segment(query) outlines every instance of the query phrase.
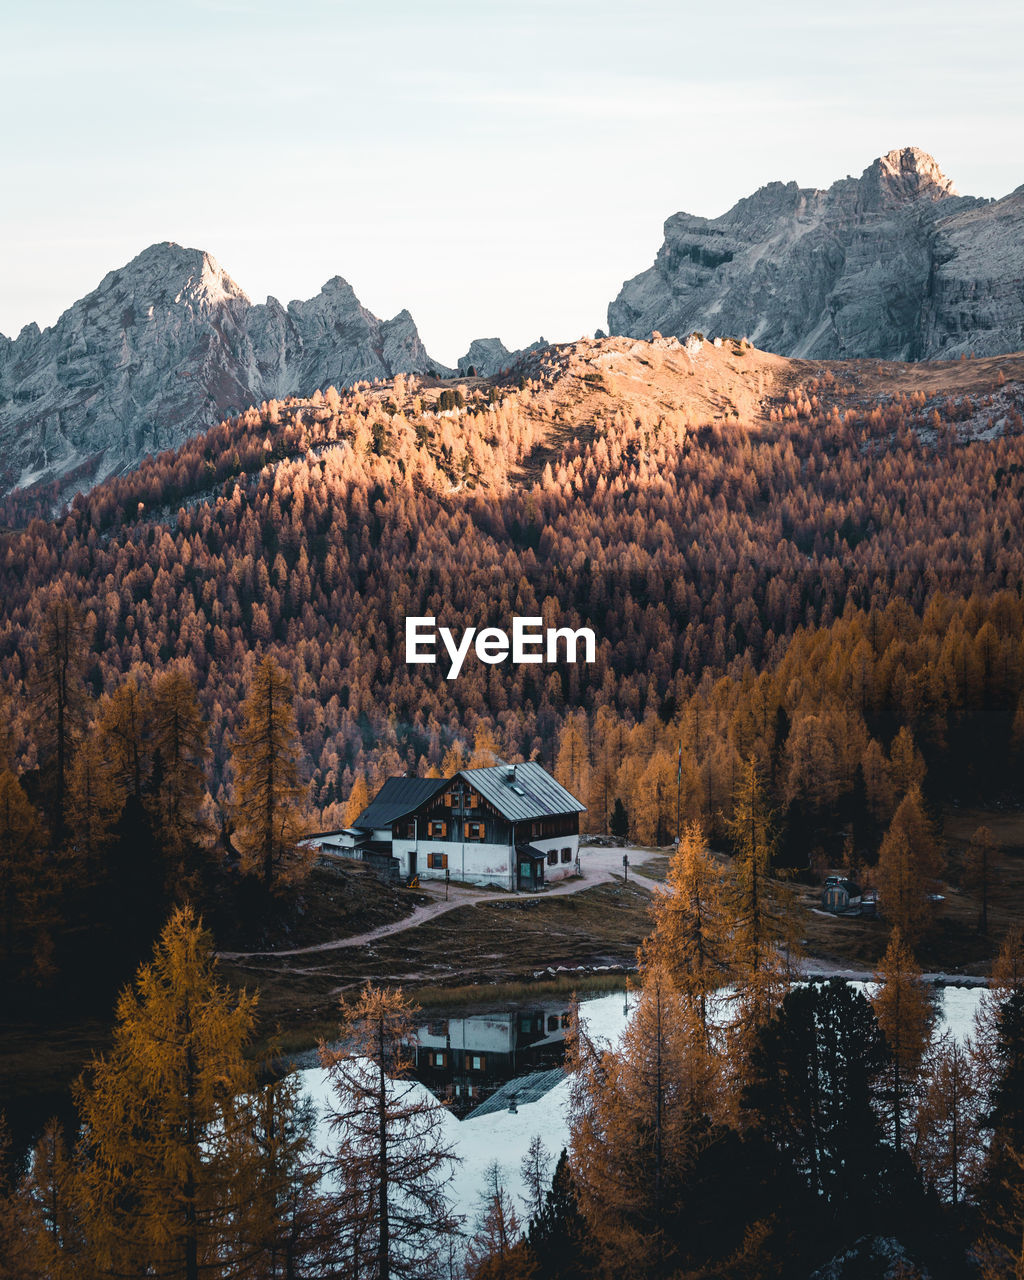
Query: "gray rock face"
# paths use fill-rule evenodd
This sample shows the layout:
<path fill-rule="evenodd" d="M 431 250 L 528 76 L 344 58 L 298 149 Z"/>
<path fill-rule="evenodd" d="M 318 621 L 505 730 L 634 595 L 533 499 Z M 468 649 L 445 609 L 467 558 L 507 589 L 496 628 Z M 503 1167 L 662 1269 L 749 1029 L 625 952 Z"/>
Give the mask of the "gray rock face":
<path fill-rule="evenodd" d="M 458 372 L 465 375 L 471 367 L 479 377 L 491 377 L 510 367 L 519 353 L 510 352 L 499 338 L 473 339 L 466 354 L 458 359 Z"/>
<path fill-rule="evenodd" d="M 349 284 L 337 276 L 328 282 L 316 298 L 283 307 L 275 298 L 256 306 L 208 253 L 171 244 L 153 245 L 120 270 L 109 273 L 92 293 L 74 304 L 49 330 L 28 325 L 14 341 L 0 337 L 0 490 L 68 475 L 68 490 L 84 488 L 154 452 L 177 445 L 227 415 L 262 400 L 406 372 L 444 370 L 426 352 L 408 311 L 384 322 L 362 307 Z"/>
<path fill-rule="evenodd" d="M 459 374 L 465 375 L 471 367 L 479 377 L 490 378 L 512 368 L 524 355 L 541 349 L 548 344 L 543 337 L 523 349 L 508 350 L 499 338 L 474 339 L 465 355 L 458 359 L 457 365 Z"/>
<path fill-rule="evenodd" d="M 665 222 L 665 240 L 652 268 L 626 282 L 608 310 L 610 332 L 645 338 L 653 331 L 682 336 L 694 330 L 750 339 L 757 346 L 782 355 L 812 358 L 877 358 L 909 360 L 1002 353 L 1024 349 L 1024 187 L 996 203 L 959 195 L 933 159 L 916 148 L 905 148 L 877 159 L 858 179 L 846 178 L 822 191 L 773 182 L 714 220 L 678 213 Z"/>

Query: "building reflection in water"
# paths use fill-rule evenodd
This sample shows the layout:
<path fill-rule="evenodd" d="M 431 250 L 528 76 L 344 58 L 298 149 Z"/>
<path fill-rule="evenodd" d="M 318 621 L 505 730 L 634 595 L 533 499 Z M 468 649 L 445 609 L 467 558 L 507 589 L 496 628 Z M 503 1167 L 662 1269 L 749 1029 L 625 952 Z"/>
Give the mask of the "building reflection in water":
<path fill-rule="evenodd" d="M 425 1022 L 417 1027 L 417 1042 L 413 1048 L 414 1066 L 411 1075 L 425 1085 L 461 1119 L 470 1119 L 499 1110 L 514 1110 L 521 1104 L 537 1100 L 564 1079 L 565 1038 L 570 1018 L 568 1004 L 552 1003 L 458 1018 L 448 1018 Z"/>

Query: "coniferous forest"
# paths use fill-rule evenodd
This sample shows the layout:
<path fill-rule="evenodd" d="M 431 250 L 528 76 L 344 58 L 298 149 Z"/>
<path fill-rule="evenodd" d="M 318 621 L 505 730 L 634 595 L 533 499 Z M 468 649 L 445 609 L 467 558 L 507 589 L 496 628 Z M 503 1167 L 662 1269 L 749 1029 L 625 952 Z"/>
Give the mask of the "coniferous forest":
<path fill-rule="evenodd" d="M 0 518 L 0 918 L 6 1025 L 87 1009 L 113 1029 L 75 1083 L 70 1114 L 5 1149 L 0 1274 L 22 1277 L 575 1277 L 1019 1277 L 1024 1233 L 1024 947 L 990 830 L 981 824 L 954 859 L 938 836 L 952 807 L 1010 812 L 1024 801 L 1024 399 L 1014 358 L 921 367 L 767 359 L 746 343 L 703 344 L 704 373 L 678 342 L 611 339 L 542 350 L 496 379 L 405 377 L 256 406 L 64 505 L 55 486 L 7 495 Z M 493 760 L 538 760 L 587 805 L 585 830 L 669 852 L 637 962 L 635 1011 L 620 1045 L 599 1042 L 576 1009 L 569 1039 L 570 1141 L 564 1153 L 535 1150 L 525 1207 L 492 1171 L 476 1215 L 447 1196 L 453 1161 L 435 1103 L 408 1088 L 414 997 L 382 984 L 344 993 L 338 1039 L 319 1051 L 333 1088 L 328 1139 L 258 1033 L 259 996 L 224 981 L 214 952 L 233 929 L 288 913 L 314 873 L 304 835 L 350 824 L 389 775 L 439 776 Z M 866 993 L 842 981 L 795 983 L 806 928 L 794 892 L 832 866 L 878 888 L 885 949 Z M 548 666 L 467 663 L 457 680 L 403 658 L 404 618 L 431 615 L 450 628 L 505 626 L 514 614 L 596 632 L 596 663 Z M 941 1033 L 921 963 L 943 967 L 942 887 L 952 881 L 979 904 L 970 957 L 991 969 L 970 1038 Z"/>

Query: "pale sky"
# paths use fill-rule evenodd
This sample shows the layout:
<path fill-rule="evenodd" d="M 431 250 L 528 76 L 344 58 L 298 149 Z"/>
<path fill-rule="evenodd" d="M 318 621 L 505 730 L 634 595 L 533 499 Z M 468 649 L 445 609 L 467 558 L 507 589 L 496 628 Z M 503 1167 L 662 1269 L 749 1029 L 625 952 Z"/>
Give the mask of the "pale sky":
<path fill-rule="evenodd" d="M 712 216 L 774 178 L 824 187 L 896 146 L 916 145 L 930 151 L 963 193 L 1000 197 L 1024 182 L 1024 6 L 1002 0 L 860 1 L 839 12 L 818 0 L 619 1 L 599 0 L 393 0 L 389 5 L 320 0 L 181 0 L 170 2 L 4 0 L 0 4 L 0 332 L 13 336 L 30 320 L 46 325 L 114 268 L 156 241 L 171 240 L 210 251 L 254 300 L 308 298 L 336 273 L 348 278 L 364 305 L 384 318 L 407 306 L 434 358 L 453 364 L 474 337 L 499 336 L 511 347 L 592 333 L 624 279 L 651 265 L 666 217 L 679 210 Z"/>

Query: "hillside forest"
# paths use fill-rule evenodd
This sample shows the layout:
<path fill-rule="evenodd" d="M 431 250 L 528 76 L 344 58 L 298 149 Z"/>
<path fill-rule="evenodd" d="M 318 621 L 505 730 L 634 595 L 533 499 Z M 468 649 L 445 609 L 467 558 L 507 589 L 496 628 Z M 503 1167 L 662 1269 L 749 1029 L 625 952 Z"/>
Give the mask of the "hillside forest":
<path fill-rule="evenodd" d="M 178 1275 L 392 1274 L 385 1194 L 366 1200 L 375 1158 L 363 1144 L 384 1079 L 402 1076 L 410 1013 L 402 993 L 369 988 L 342 1009 L 342 1030 L 361 1051 L 324 1053 L 341 1087 L 333 1155 L 316 1150 L 298 1094 L 253 1067 L 256 998 L 220 984 L 212 943 L 286 916 L 310 883 L 305 834 L 351 822 L 386 776 L 537 758 L 588 805 L 587 830 L 674 850 L 640 964 L 639 1006 L 627 1039 L 613 1050 L 573 1030 L 570 1147 L 518 1223 L 495 1174 L 478 1229 L 456 1224 L 443 1194 L 445 1157 L 428 1104 L 391 1119 L 425 1180 L 405 1182 L 400 1153 L 384 1177 L 426 1205 L 405 1243 L 450 1273 L 476 1276 L 781 1275 L 788 1256 L 808 1271 L 862 1231 L 893 1233 L 938 1276 L 970 1255 L 981 1275 L 1007 1276 L 1020 1215 L 1020 935 L 989 929 L 985 911 L 997 853 L 982 827 L 956 869 L 941 866 L 935 832 L 944 806 L 1019 806 L 1024 729 L 1024 400 L 1016 358 L 933 366 L 827 365 L 764 356 L 747 345 L 613 339 L 536 352 L 510 378 L 402 379 L 257 406 L 53 511 L 56 489 L 8 495 L 0 519 L 0 970 L 10 1026 L 58 1009 L 117 1015 L 109 1050 L 76 1084 L 74 1124 L 49 1126 L 29 1163 L 8 1160 L 2 1247 L 15 1275 L 143 1274 L 172 1236 Z M 789 964 L 801 949 L 788 879 L 829 867 L 843 867 L 878 885 L 891 937 L 871 1000 L 840 983 L 789 988 Z M 596 631 L 596 663 L 548 667 L 466 664 L 459 679 L 403 661 L 404 617 L 431 615 L 450 628 L 506 626 L 514 614 Z M 952 873 L 976 893 L 978 956 L 998 959 L 971 1046 L 938 1037 L 917 962 L 936 934 L 935 889 Z M 747 1179 L 723 1236 L 720 1202 L 741 1166 Z M 169 1149 L 146 1117 L 163 1117 L 186 1146 Z M 339 1200 L 322 1200 L 323 1159 L 338 1173 Z"/>
<path fill-rule="evenodd" d="M 434 383 L 408 379 L 258 406 L 76 500 L 55 520 L 40 516 L 48 491 L 8 496 L 0 552 L 4 784 L 13 798 L 3 858 L 8 967 L 45 983 L 78 951 L 67 941 L 87 927 L 80 880 L 57 869 L 69 857 L 107 904 L 135 886 L 158 905 L 136 913 L 144 955 L 169 904 L 244 859 L 238 746 L 255 684 L 271 670 L 285 692 L 295 731 L 292 836 L 349 822 L 389 774 L 448 772 L 464 764 L 536 757 L 589 806 L 585 826 L 648 844 L 667 844 L 690 819 L 724 842 L 744 769 L 755 766 L 778 824 L 780 863 L 872 865 L 897 816 L 928 846 L 936 799 L 987 803 L 1018 795 L 1024 733 L 1023 558 L 1024 436 L 1015 358 L 924 367 L 790 362 L 736 343 L 695 356 L 673 339 L 638 344 L 619 339 L 539 352 L 517 378 Z M 449 627 L 506 625 L 514 614 L 597 632 L 597 663 L 551 667 L 467 664 L 457 681 L 402 659 L 404 618 L 430 614 Z M 148 870 L 131 853 L 141 823 L 159 831 L 163 852 Z M 25 845 L 24 828 L 38 866 L 11 852 Z"/>

